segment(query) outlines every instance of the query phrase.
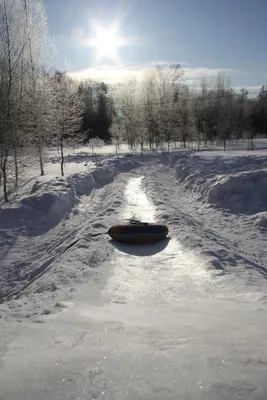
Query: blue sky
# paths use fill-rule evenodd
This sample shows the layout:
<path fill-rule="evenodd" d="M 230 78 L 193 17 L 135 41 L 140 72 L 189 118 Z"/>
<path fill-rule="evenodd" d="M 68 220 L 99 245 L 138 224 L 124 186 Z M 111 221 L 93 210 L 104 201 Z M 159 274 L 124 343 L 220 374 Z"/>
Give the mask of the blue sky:
<path fill-rule="evenodd" d="M 224 71 L 231 76 L 234 85 L 255 88 L 267 83 L 267 54 L 266 50 L 267 34 L 266 22 L 267 8 L 267 0 L 44 0 L 48 22 L 49 34 L 54 37 L 58 52 L 58 56 L 55 62 L 57 67 L 71 72 L 86 71 L 94 77 L 109 76 L 108 70 L 112 71 L 111 76 L 118 77 L 128 71 L 139 71 L 155 62 L 181 62 L 187 73 L 188 80 L 192 82 L 204 75 L 214 75 L 220 70 Z M 93 37 L 94 33 L 92 26 L 92 20 L 97 20 L 103 28 L 107 28 L 115 21 L 119 22 L 119 28 L 117 34 L 121 37 L 129 39 L 129 44 L 118 49 L 119 63 L 106 58 L 96 63 L 96 49 L 85 45 L 82 39 Z"/>

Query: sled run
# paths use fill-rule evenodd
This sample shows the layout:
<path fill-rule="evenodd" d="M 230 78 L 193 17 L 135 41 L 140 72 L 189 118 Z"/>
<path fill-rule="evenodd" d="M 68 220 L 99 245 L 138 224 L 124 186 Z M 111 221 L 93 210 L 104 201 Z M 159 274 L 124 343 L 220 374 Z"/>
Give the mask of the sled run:
<path fill-rule="evenodd" d="M 265 400 L 267 396 L 267 366 L 266 253 L 265 220 L 264 202 L 260 202 L 260 189 L 266 161 L 258 155 L 248 161 L 230 156 L 220 160 L 201 154 L 195 157 L 191 155 L 161 155 L 115 159 L 105 170 L 78 173 L 66 183 L 55 179 L 45 192 L 42 186 L 19 205 L 4 209 L 0 215 L 1 250 L 0 285 L 0 400 L 138 399 L 235 400 Z M 166 225 L 170 229 L 166 239 L 150 244 L 131 244 L 114 241 L 107 235 L 91 237 L 121 223 L 128 225 L 131 219 Z M 253 183 L 253 199 L 248 197 L 251 192 L 246 190 L 246 200 L 242 203 L 241 188 L 249 187 Z M 239 203 L 239 210 L 249 204 L 248 212 L 236 212 Z M 46 209 L 41 207 L 43 196 L 46 192 Z M 239 186 L 239 197 L 232 197 Z M 70 182 L 76 190 L 70 193 Z"/>

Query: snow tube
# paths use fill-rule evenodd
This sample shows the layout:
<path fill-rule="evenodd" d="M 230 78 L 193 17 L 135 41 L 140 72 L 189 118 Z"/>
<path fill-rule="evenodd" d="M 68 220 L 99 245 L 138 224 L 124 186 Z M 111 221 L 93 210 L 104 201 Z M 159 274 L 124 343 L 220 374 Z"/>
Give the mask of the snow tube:
<path fill-rule="evenodd" d="M 109 230 L 108 233 L 115 241 L 127 243 L 144 244 L 151 243 L 163 240 L 167 237 L 169 231 L 167 226 L 162 224 L 150 223 L 145 223 L 138 221 L 131 221 L 130 224 L 113 225 Z"/>

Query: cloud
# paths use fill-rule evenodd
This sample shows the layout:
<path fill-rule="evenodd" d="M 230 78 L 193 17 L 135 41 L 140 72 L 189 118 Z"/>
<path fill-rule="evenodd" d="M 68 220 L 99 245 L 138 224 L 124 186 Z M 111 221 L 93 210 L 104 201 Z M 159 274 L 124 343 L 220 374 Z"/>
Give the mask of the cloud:
<path fill-rule="evenodd" d="M 99 67 L 93 67 L 69 73 L 70 76 L 78 80 L 89 79 L 97 81 L 103 81 L 109 84 L 116 84 L 128 79 L 134 78 L 138 80 L 141 80 L 149 69 L 153 68 L 157 65 L 161 65 L 165 69 L 171 68 L 171 66 L 177 64 L 177 62 L 155 61 L 147 64 L 139 64 L 124 66 L 126 65 L 111 66 L 103 65 Z M 185 75 L 184 75 L 186 83 L 190 85 L 197 85 L 201 79 L 205 77 L 209 79 L 216 77 L 220 73 L 224 73 L 227 75 L 231 75 L 235 73 L 234 69 L 199 67 L 195 68 L 183 67 L 186 63 L 179 62 L 184 70 Z"/>
<path fill-rule="evenodd" d="M 252 91 L 259 92 L 262 86 L 263 85 L 234 85 L 233 88 L 234 90 L 238 91 L 243 88 L 244 88 L 250 92 Z"/>
<path fill-rule="evenodd" d="M 73 72 L 69 73 L 71 77 L 78 80 L 89 79 L 96 81 L 103 81 L 110 84 L 114 84 L 122 82 L 127 79 L 136 78 L 137 80 L 142 79 L 147 69 L 147 68 L 142 65 L 128 66 L 106 66 L 104 65 L 100 67 L 94 67 Z"/>
<path fill-rule="evenodd" d="M 224 73 L 227 75 L 231 75 L 236 71 L 233 69 L 216 68 L 202 67 L 198 67 L 196 68 L 184 68 L 184 70 L 186 78 L 193 80 L 199 80 L 203 78 L 211 78 L 215 77 L 220 73 Z"/>

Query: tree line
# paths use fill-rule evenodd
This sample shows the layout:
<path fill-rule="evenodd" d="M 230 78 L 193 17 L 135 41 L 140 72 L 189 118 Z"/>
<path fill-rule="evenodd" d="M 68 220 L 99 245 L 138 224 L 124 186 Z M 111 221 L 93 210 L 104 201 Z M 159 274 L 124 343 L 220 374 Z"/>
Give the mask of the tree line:
<path fill-rule="evenodd" d="M 151 148 L 157 147 L 163 143 L 180 142 L 182 147 L 186 147 L 188 143 L 194 141 L 199 147 L 201 142 L 208 143 L 223 143 L 226 149 L 226 142 L 231 139 L 248 139 L 250 143 L 250 148 L 253 149 L 253 140 L 256 135 L 267 136 L 267 86 L 263 85 L 256 96 L 250 98 L 248 90 L 244 88 L 237 92 L 232 88 L 230 78 L 221 73 L 214 79 L 203 79 L 198 88 L 190 88 L 185 82 L 183 68 L 178 64 L 167 69 L 159 66 L 148 72 L 141 81 L 132 80 L 125 83 L 114 94 L 116 107 L 111 128 L 112 137 L 117 146 L 126 141 L 132 149 L 138 144 L 142 150 L 145 145 Z"/>
<path fill-rule="evenodd" d="M 160 146 L 164 143 L 180 142 L 185 148 L 190 141 L 210 143 L 223 142 L 225 146 L 228 139 L 235 138 L 248 138 L 253 149 L 253 139 L 257 134 L 266 135 L 267 129 L 267 86 L 263 86 L 257 96 L 250 98 L 247 89 L 242 89 L 237 93 L 231 86 L 230 79 L 219 73 L 215 80 L 203 79 L 199 88 L 193 89 L 187 85 L 184 72 L 179 64 L 164 68 L 159 66 L 148 70 L 141 80 L 132 79 L 115 85 L 108 85 L 103 82 L 95 82 L 89 79 L 79 82 L 71 79 L 68 73 L 54 70 L 52 63 L 55 51 L 53 43 L 48 36 L 45 10 L 41 0 L 0 0 L 0 187 L 7 202 L 10 191 L 17 187 L 27 161 L 26 155 L 38 162 L 41 176 L 45 173 L 44 160 L 46 146 L 59 146 L 61 158 L 61 174 L 64 175 L 64 148 L 71 143 L 85 144 L 97 137 L 105 142 L 113 142 L 117 150 L 122 143 L 127 143 L 132 150 L 137 146 L 143 150 L 146 145 L 152 148 Z"/>

